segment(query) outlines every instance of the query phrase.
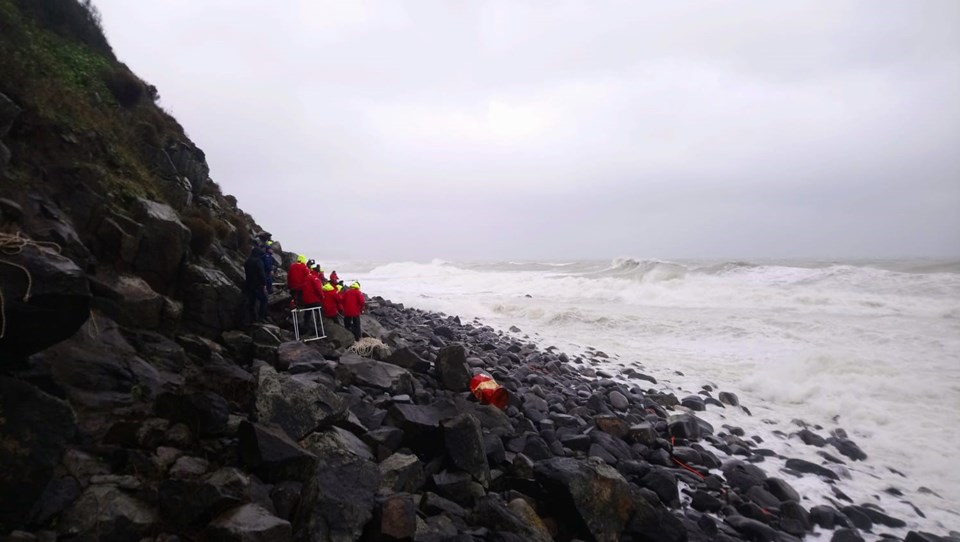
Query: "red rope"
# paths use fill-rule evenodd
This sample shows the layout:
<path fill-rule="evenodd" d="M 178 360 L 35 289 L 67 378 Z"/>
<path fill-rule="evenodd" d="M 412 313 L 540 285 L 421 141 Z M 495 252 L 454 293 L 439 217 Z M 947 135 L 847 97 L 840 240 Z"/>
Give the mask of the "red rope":
<path fill-rule="evenodd" d="M 670 458 L 678 465 L 683 468 L 697 475 L 702 479 L 706 478 L 703 474 L 689 466 L 684 463 L 678 459 L 674 457 Z"/>

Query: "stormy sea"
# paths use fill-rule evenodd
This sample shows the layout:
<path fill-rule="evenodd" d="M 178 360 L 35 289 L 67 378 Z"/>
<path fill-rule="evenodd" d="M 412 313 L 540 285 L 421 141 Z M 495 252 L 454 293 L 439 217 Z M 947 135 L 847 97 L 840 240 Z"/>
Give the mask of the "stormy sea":
<path fill-rule="evenodd" d="M 820 477 L 808 476 L 791 482 L 811 504 L 847 498 L 856 503 L 870 502 L 920 528 L 936 531 L 960 530 L 960 472 L 953 459 L 960 444 L 960 261 L 909 260 L 889 261 L 659 261 L 622 258 L 612 261 L 526 262 L 340 262 L 334 267 L 344 279 L 360 280 L 366 294 L 479 322 L 545 347 L 554 346 L 570 355 L 603 352 L 596 370 L 629 381 L 621 372 L 631 367 L 657 380 L 640 382 L 642 387 L 675 392 L 679 398 L 706 389 L 734 391 L 746 409 L 711 407 L 699 415 L 717 427 L 739 426 L 781 455 L 824 463 L 824 448 L 807 445 L 796 436 L 806 426 L 825 434 L 842 430 L 865 451 L 868 460 L 829 465 L 841 476 L 842 497 Z M 762 467 L 769 472 L 782 467 L 774 456 Z"/>

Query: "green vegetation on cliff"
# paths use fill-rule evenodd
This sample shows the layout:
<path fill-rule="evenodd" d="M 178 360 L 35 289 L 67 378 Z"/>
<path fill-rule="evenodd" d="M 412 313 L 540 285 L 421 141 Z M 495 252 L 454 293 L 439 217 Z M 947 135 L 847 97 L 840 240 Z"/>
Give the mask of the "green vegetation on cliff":
<path fill-rule="evenodd" d="M 157 90 L 143 82 L 115 57 L 100 28 L 98 15 L 89 2 L 78 3 L 74 0 L 0 0 L 0 92 L 10 97 L 23 111 L 8 142 L 13 158 L 0 194 L 4 195 L 51 180 L 52 175 L 82 176 L 84 182 L 95 182 L 99 191 L 121 197 L 136 196 L 156 197 L 160 193 L 156 180 L 156 153 L 170 142 L 185 139 L 183 130 L 176 121 L 155 104 Z"/>

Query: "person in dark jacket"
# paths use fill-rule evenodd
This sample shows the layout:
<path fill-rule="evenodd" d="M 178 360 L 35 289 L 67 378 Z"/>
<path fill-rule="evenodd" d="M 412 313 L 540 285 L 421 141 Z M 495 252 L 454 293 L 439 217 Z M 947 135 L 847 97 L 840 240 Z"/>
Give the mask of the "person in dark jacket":
<path fill-rule="evenodd" d="M 254 247 L 244 265 L 245 276 L 244 289 L 247 295 L 248 307 L 248 313 L 252 322 L 258 322 L 266 320 L 267 314 L 267 305 L 266 288 L 267 280 L 263 265 L 263 251 L 258 247 Z M 256 306 L 259 301 L 259 308 Z"/>
<path fill-rule="evenodd" d="M 360 316 L 364 308 L 365 300 L 360 288 L 359 282 L 355 281 L 342 293 L 341 300 L 345 327 L 352 332 L 356 340 L 361 339 L 361 329 Z"/>

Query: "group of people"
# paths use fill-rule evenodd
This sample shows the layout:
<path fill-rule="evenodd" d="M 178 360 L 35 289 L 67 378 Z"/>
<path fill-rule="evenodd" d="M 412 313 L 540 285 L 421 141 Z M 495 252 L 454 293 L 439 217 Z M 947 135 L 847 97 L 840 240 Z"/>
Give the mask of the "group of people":
<path fill-rule="evenodd" d="M 359 282 L 354 281 L 344 289 L 343 281 L 339 280 L 336 271 L 332 271 L 328 281 L 321 266 L 312 259 L 308 259 L 302 255 L 298 255 L 297 260 L 289 267 L 287 275 L 287 284 L 297 308 L 312 308 L 319 307 L 322 315 L 339 323 L 342 314 L 342 324 L 359 340 L 361 336 L 360 314 L 363 310 L 365 302 Z"/>
<path fill-rule="evenodd" d="M 358 281 L 353 281 L 347 288 L 338 277 L 336 271 L 332 271 L 328 280 L 319 264 L 299 254 L 296 260 L 289 268 L 287 275 L 287 285 L 292 297 L 293 308 L 304 309 L 319 307 L 323 316 L 343 325 L 359 340 L 361 336 L 360 316 L 364 308 L 365 300 Z M 267 295 L 273 292 L 273 275 L 276 262 L 273 253 L 272 241 L 268 240 L 254 246 L 244 264 L 245 278 L 244 289 L 247 295 L 249 315 L 251 322 L 261 322 L 267 320 Z"/>

